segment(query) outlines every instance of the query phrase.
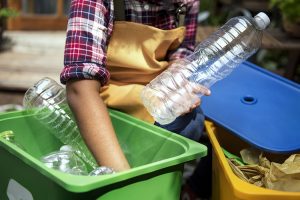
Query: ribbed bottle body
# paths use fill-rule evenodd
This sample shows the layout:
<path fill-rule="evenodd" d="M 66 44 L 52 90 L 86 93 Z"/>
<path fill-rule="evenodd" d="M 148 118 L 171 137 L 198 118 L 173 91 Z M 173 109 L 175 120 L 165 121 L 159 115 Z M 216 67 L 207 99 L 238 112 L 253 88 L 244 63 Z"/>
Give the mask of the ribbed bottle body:
<path fill-rule="evenodd" d="M 218 81 L 226 77 L 238 66 L 244 61 L 257 52 L 261 45 L 262 35 L 262 31 L 257 28 L 255 22 L 252 18 L 244 17 L 237 17 L 230 20 L 217 31 L 197 46 L 196 51 L 191 55 L 186 58 L 190 63 L 190 67 L 193 71 L 192 76 L 188 78 L 191 81 L 202 85 L 208 88 Z"/>
<path fill-rule="evenodd" d="M 39 81 L 33 86 L 27 90 L 24 96 L 23 102 L 24 106 L 28 111 L 33 112 L 36 119 L 44 126 L 48 129 L 64 144 L 70 145 L 74 150 L 79 157 L 84 160 L 87 164 L 93 168 L 97 168 L 97 164 L 93 156 L 85 144 L 81 136 L 78 128 L 73 118 L 70 110 L 66 101 L 65 89 L 55 81 L 49 78 L 44 78 Z"/>
<path fill-rule="evenodd" d="M 175 62 L 165 71 L 154 79 L 142 90 L 141 97 L 144 104 L 147 109 L 157 122 L 161 124 L 167 124 L 173 122 L 177 117 L 186 112 L 194 105 L 198 98 L 202 96 L 202 87 L 210 88 L 216 82 L 228 76 L 233 70 L 257 51 L 261 45 L 262 35 L 262 29 L 257 22 L 264 22 L 259 18 L 241 17 L 236 17 L 231 19 L 214 33 L 198 45 L 193 53 L 185 58 Z"/>

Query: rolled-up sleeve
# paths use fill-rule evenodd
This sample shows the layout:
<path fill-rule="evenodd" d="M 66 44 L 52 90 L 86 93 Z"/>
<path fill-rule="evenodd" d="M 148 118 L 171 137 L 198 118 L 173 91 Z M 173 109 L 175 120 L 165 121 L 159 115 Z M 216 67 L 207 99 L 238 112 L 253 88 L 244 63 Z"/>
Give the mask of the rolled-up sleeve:
<path fill-rule="evenodd" d="M 100 81 L 101 85 L 105 85 L 109 79 L 110 76 L 108 71 L 105 66 L 107 57 L 106 55 L 109 38 L 112 32 L 113 24 L 113 5 L 112 1 L 96 0 L 72 0 L 69 15 L 66 40 L 64 56 L 64 67 L 60 75 L 61 83 L 65 84 L 68 80 L 81 79 L 96 79 Z"/>

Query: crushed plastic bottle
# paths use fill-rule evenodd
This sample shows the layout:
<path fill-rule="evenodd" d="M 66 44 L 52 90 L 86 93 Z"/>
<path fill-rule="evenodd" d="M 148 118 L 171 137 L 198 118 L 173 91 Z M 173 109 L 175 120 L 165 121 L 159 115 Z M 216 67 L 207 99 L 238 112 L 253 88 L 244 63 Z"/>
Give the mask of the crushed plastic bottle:
<path fill-rule="evenodd" d="M 210 88 L 216 82 L 226 77 L 240 64 L 251 56 L 259 49 L 261 44 L 263 31 L 269 24 L 270 20 L 266 14 L 261 12 L 253 18 L 242 16 L 232 18 L 214 33 L 198 45 L 193 53 L 185 58 L 175 62 L 166 70 L 145 86 L 141 93 L 142 101 L 149 112 L 157 122 L 164 125 L 172 122 L 179 116 L 188 111 L 203 94 L 203 87 Z"/>
<path fill-rule="evenodd" d="M 72 146 L 68 145 L 64 145 L 57 151 L 55 151 L 41 157 L 41 162 L 45 164 L 48 168 L 51 168 L 57 170 L 61 172 L 70 174 L 74 175 L 89 176 L 97 176 L 111 174 L 115 173 L 115 171 L 111 168 L 105 166 L 101 166 L 94 168 L 90 172 L 86 166 L 85 162 L 78 156 Z"/>
<path fill-rule="evenodd" d="M 101 166 L 99 167 L 98 167 L 90 172 L 89 175 L 90 176 L 97 176 L 101 175 L 114 174 L 115 172 L 113 169 L 105 166 Z"/>
<path fill-rule="evenodd" d="M 78 128 L 74 120 L 70 109 L 67 104 L 66 99 L 65 89 L 55 81 L 51 78 L 45 77 L 37 82 L 30 88 L 26 92 L 24 96 L 23 103 L 25 109 L 29 112 L 35 113 L 35 118 L 47 128 L 64 144 L 72 146 L 72 147 L 78 156 L 94 169 L 98 167 L 98 165 L 93 156 L 85 144 L 82 138 Z"/>
<path fill-rule="evenodd" d="M 42 157 L 41 160 L 48 168 L 50 168 L 66 173 L 76 175 L 88 175 L 88 171 L 86 165 L 83 161 L 83 160 L 78 157 L 74 150 L 70 146 L 66 145 L 62 146 L 59 151 L 52 152 Z"/>

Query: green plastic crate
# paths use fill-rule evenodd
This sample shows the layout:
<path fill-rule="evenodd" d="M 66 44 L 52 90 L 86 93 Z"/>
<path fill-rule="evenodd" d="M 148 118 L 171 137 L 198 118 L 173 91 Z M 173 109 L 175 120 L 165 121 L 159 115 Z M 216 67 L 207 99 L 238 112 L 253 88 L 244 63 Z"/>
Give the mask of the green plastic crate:
<path fill-rule="evenodd" d="M 40 157 L 51 152 L 58 150 L 62 144 L 46 129 L 37 121 L 33 115 L 26 114 L 25 111 L 0 114 L 0 132 L 7 130 L 13 130 L 15 134 L 15 138 L 16 142 L 22 145 L 27 151 L 24 151 L 16 146 L 4 140 L 0 140 L 0 200 L 8 199 L 8 194 L 13 194 L 15 199 L 29 200 L 33 199 L 37 200 L 80 199 L 84 199 L 119 200 L 117 199 L 144 200 L 166 200 L 179 199 L 182 174 L 184 163 L 206 155 L 208 149 L 201 144 L 132 117 L 118 111 L 110 110 L 112 121 L 123 150 L 132 168 L 127 171 L 114 174 L 94 177 L 90 176 L 79 176 L 67 174 L 48 168 L 44 164 L 39 161 Z"/>

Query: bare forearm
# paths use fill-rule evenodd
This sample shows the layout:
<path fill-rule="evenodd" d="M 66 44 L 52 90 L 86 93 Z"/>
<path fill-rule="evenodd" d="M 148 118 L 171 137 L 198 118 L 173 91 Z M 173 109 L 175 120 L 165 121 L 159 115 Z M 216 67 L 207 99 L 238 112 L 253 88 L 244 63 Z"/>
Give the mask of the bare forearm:
<path fill-rule="evenodd" d="M 79 128 L 83 138 L 97 161 L 101 165 L 110 167 L 117 171 L 122 171 L 130 168 L 128 163 L 121 149 L 114 131 L 106 106 L 103 102 L 99 94 L 100 84 L 97 80 L 80 80 L 78 81 L 72 81 L 67 83 L 67 96 L 69 105 L 74 114 Z"/>

